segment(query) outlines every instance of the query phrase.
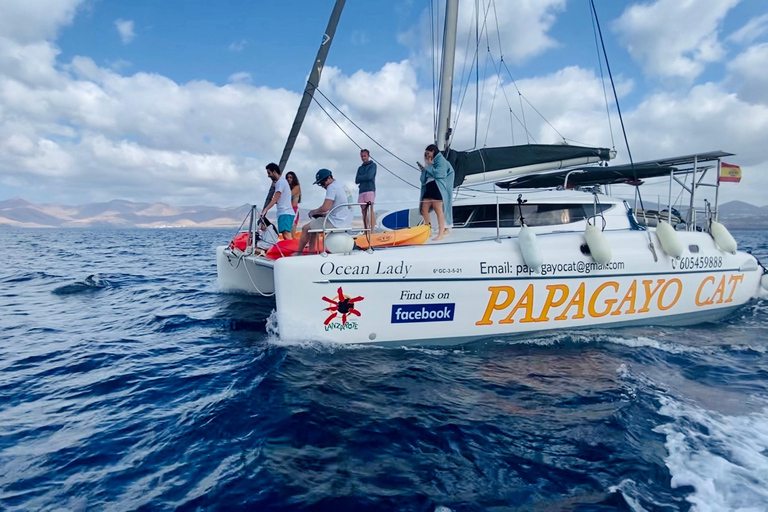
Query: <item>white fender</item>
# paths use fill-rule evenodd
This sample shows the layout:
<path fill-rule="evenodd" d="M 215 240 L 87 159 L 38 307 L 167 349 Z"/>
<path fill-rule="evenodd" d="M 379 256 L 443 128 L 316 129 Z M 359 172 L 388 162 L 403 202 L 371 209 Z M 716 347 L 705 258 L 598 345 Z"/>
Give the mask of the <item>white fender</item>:
<path fill-rule="evenodd" d="M 735 240 L 731 235 L 724 225 L 712 220 L 710 232 L 714 239 L 717 246 L 724 252 L 735 254 L 737 250 L 737 244 Z"/>
<path fill-rule="evenodd" d="M 335 254 L 342 254 L 350 253 L 354 247 L 354 239 L 346 233 L 342 232 L 334 232 L 325 236 L 325 246 L 328 252 Z"/>
<path fill-rule="evenodd" d="M 596 226 L 588 224 L 585 231 L 584 236 L 592 257 L 595 261 L 601 264 L 607 264 L 611 259 L 612 255 L 610 247 L 606 238 L 601 229 Z"/>
<path fill-rule="evenodd" d="M 656 229 L 656 233 L 662 248 L 666 254 L 675 258 L 681 257 L 684 251 L 684 246 L 680 241 L 677 233 L 673 227 L 666 221 L 660 220 L 657 225 Z"/>
<path fill-rule="evenodd" d="M 763 276 L 761 278 L 761 285 L 764 291 L 768 292 L 768 274 L 763 274 Z"/>
<path fill-rule="evenodd" d="M 529 227 L 524 225 L 521 229 L 518 236 L 518 242 L 522 253 L 523 259 L 526 265 L 538 273 L 540 270 L 543 262 L 543 258 L 536 235 Z"/>

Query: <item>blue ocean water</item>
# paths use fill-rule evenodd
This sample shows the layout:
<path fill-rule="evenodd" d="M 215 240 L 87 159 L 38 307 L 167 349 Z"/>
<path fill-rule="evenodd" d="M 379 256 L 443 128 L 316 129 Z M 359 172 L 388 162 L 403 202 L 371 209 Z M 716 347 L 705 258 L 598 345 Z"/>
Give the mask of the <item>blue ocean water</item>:
<path fill-rule="evenodd" d="M 450 348 L 343 347 L 318 343 L 286 345 L 269 331 L 272 300 L 223 294 L 217 291 L 214 247 L 229 241 L 232 230 L 0 230 L 0 510 L 378 510 L 427 511 L 768 510 L 768 303 L 753 301 L 724 322 L 688 328 L 641 328 L 564 332 L 523 339 L 501 339 Z M 755 232 L 734 233 L 741 246 L 768 262 L 768 234 Z"/>

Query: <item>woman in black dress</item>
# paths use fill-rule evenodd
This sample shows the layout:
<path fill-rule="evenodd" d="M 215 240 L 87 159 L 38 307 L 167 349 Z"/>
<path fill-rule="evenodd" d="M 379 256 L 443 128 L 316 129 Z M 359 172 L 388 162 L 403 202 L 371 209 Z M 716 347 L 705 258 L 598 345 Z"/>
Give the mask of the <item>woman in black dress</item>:
<path fill-rule="evenodd" d="M 430 225 L 430 219 L 429 214 L 430 208 L 434 210 L 438 220 L 438 234 L 433 240 L 442 240 L 446 231 L 445 226 L 445 221 L 443 209 L 443 198 L 433 173 L 435 156 L 439 153 L 438 148 L 433 144 L 427 147 L 424 154 L 426 167 L 418 163 L 419 167 L 422 173 L 421 180 L 423 187 L 423 192 L 421 200 L 421 213 L 425 224 Z"/>

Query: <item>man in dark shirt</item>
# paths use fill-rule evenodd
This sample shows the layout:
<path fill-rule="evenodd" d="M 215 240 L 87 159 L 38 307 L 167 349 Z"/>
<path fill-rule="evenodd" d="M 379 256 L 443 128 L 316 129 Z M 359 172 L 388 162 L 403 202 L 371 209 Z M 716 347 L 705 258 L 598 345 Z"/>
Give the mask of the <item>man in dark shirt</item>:
<path fill-rule="evenodd" d="M 355 182 L 359 187 L 359 193 L 358 202 L 363 203 L 362 210 L 364 228 L 370 229 L 372 233 L 375 223 L 375 215 L 373 207 L 375 196 L 375 180 L 377 169 L 376 163 L 371 160 L 369 150 L 363 148 L 360 153 L 362 164 L 357 171 Z"/>

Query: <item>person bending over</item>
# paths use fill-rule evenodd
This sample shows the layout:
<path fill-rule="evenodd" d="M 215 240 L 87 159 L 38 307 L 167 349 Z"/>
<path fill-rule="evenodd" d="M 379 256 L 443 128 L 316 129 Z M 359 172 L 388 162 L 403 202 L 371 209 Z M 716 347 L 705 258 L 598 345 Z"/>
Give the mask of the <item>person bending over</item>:
<path fill-rule="evenodd" d="M 265 217 L 272 206 L 277 205 L 277 230 L 282 234 L 284 239 L 293 239 L 292 235 L 293 223 L 295 215 L 291 203 L 291 189 L 282 172 L 278 165 L 274 163 L 270 163 L 266 167 L 267 176 L 274 182 L 275 191 L 271 199 L 261 212 L 261 217 Z"/>

